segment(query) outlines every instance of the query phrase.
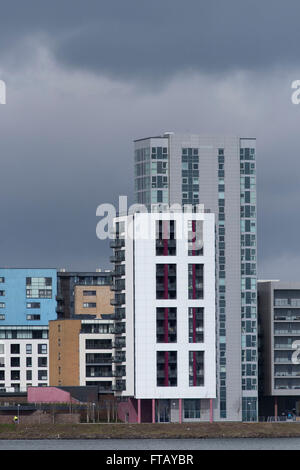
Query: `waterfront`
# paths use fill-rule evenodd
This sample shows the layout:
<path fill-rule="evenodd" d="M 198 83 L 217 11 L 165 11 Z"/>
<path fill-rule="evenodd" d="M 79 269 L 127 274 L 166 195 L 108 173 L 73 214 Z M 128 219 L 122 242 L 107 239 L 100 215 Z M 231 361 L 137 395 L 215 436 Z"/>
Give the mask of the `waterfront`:
<path fill-rule="evenodd" d="M 194 450 L 300 450 L 300 438 L 249 438 L 245 439 L 156 439 L 78 439 L 74 440 L 56 439 L 34 440 L 0 440 L 0 451 L 5 450 L 11 451 L 16 450 L 24 451 L 28 450 L 47 451 L 53 450 L 57 451 L 62 450 L 96 451 L 107 450 L 111 451 L 136 450 L 159 450 L 163 451 L 171 450 L 175 451 Z"/>

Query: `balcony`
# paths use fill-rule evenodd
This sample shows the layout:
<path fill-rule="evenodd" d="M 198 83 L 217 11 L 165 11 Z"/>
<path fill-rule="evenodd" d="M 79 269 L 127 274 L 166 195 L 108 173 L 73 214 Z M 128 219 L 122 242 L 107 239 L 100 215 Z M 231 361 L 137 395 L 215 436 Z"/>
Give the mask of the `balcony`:
<path fill-rule="evenodd" d="M 97 358 L 93 359 L 87 359 L 86 362 L 86 366 L 90 366 L 89 365 L 93 366 L 97 365 L 99 366 L 103 365 L 112 364 L 113 360 L 113 358 L 106 358 L 102 359 L 100 358 Z"/>
<path fill-rule="evenodd" d="M 126 302 L 122 300 L 124 299 L 119 299 L 113 298 L 115 299 L 111 299 L 110 302 L 111 305 L 116 306 L 124 305 L 125 303 Z"/>
<path fill-rule="evenodd" d="M 284 365 L 284 363 L 291 364 L 291 357 L 283 357 L 279 358 L 275 358 L 274 361 L 275 364 L 279 363 L 283 363 Z"/>
<path fill-rule="evenodd" d="M 115 330 L 115 334 L 119 335 L 127 333 L 126 332 L 125 327 L 125 323 L 123 323 L 119 326 L 120 325 L 116 326 Z"/>
<path fill-rule="evenodd" d="M 116 371 L 114 373 L 114 377 L 125 377 L 126 375 L 126 373 L 125 368 L 124 370 Z"/>
<path fill-rule="evenodd" d="M 300 389 L 300 385 L 289 385 L 291 384 L 283 385 L 276 385 L 275 383 L 274 389 L 279 390 L 296 390 Z"/>
<path fill-rule="evenodd" d="M 300 321 L 300 315 L 298 316 L 289 316 L 279 315 L 275 315 L 274 317 L 274 321 L 282 321 L 287 322 Z"/>
<path fill-rule="evenodd" d="M 124 342 L 120 342 L 116 341 L 114 345 L 115 350 L 116 349 L 119 349 L 126 348 L 126 344 L 124 340 Z"/>
<path fill-rule="evenodd" d="M 300 299 L 297 299 L 288 298 L 284 299 L 274 299 L 274 306 L 277 307 L 282 307 L 284 308 L 289 307 L 300 308 Z"/>
<path fill-rule="evenodd" d="M 121 363 L 126 362 L 126 358 L 124 357 L 114 357 L 113 360 L 114 363 Z"/>
<path fill-rule="evenodd" d="M 125 290 L 125 280 L 120 280 L 124 282 L 117 282 L 113 285 L 111 287 L 111 291 L 117 291 L 121 292 L 121 291 Z"/>
<path fill-rule="evenodd" d="M 125 308 L 118 308 L 120 309 L 115 309 L 115 314 L 114 316 L 115 320 L 121 320 L 125 319 Z"/>
<path fill-rule="evenodd" d="M 110 256 L 110 261 L 113 263 L 119 263 L 123 261 L 125 261 L 125 250 L 115 251 L 114 255 Z"/>
<path fill-rule="evenodd" d="M 86 349 L 87 350 L 109 350 L 113 348 L 112 341 L 106 342 L 99 340 L 87 340 Z"/>
<path fill-rule="evenodd" d="M 115 391 L 120 392 L 126 390 L 126 384 L 124 380 L 124 382 L 122 381 L 118 381 L 113 385 L 112 390 Z"/>
<path fill-rule="evenodd" d="M 111 378 L 113 377 L 113 373 L 111 372 L 105 372 L 98 371 L 94 372 L 89 372 L 86 374 L 86 378 L 105 378 Z"/>
<path fill-rule="evenodd" d="M 111 384 L 110 386 L 108 385 L 101 385 L 101 383 L 99 383 L 98 388 L 98 392 L 101 393 L 105 393 L 109 394 L 113 392 L 113 388 Z"/>
<path fill-rule="evenodd" d="M 280 377 L 295 378 L 299 378 L 300 376 L 300 372 L 295 373 L 283 372 L 276 372 L 274 375 L 274 377 Z"/>
<path fill-rule="evenodd" d="M 125 246 L 125 239 L 123 239 L 117 238 L 119 239 L 115 239 L 110 242 L 110 248 L 121 248 Z"/>
<path fill-rule="evenodd" d="M 285 329 L 277 330 L 277 328 L 274 332 L 274 336 L 283 335 L 296 335 L 300 336 L 300 330 L 293 330 L 289 329 L 283 330 Z"/>

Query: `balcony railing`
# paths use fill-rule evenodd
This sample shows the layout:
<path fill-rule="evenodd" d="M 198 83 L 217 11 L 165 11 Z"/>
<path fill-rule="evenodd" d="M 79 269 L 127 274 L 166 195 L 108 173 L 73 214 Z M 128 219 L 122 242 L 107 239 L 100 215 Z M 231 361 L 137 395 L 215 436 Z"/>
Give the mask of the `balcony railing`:
<path fill-rule="evenodd" d="M 104 386 L 99 384 L 98 387 L 98 392 L 101 393 L 112 393 L 114 391 L 112 386 Z"/>
<path fill-rule="evenodd" d="M 115 320 L 121 320 L 125 319 L 125 309 L 116 309 L 115 312 L 114 316 Z"/>
<path fill-rule="evenodd" d="M 274 299 L 274 306 L 277 307 L 291 307 L 300 308 L 300 299 Z"/>
<path fill-rule="evenodd" d="M 279 315 L 275 315 L 274 317 L 274 321 L 300 321 L 300 316 L 289 316 Z"/>
<path fill-rule="evenodd" d="M 86 362 L 86 366 L 93 365 L 101 365 L 112 364 L 113 360 L 113 358 L 106 358 L 102 359 L 100 358 L 97 358 L 93 359 L 87 359 Z"/>
<path fill-rule="evenodd" d="M 121 324 L 124 326 L 120 327 L 122 326 L 116 326 L 115 330 L 115 334 L 119 335 L 127 333 L 126 332 L 125 327 L 125 323 Z"/>
<path fill-rule="evenodd" d="M 126 385 L 124 384 L 120 384 L 116 383 L 118 384 L 113 385 L 112 390 L 115 391 L 122 391 L 126 389 Z"/>
<path fill-rule="evenodd" d="M 113 360 L 114 363 L 119 363 L 126 362 L 126 358 L 124 357 L 114 357 Z"/>
<path fill-rule="evenodd" d="M 125 341 L 120 341 L 120 339 L 121 338 L 117 337 L 115 343 L 113 345 L 114 348 L 117 349 L 125 348 L 126 346 L 126 341 L 124 340 Z M 125 337 L 124 338 L 125 340 Z"/>
<path fill-rule="evenodd" d="M 113 298 L 115 299 L 111 299 L 110 302 L 111 305 L 116 306 L 124 305 L 125 301 L 124 303 L 123 299 Z"/>
<path fill-rule="evenodd" d="M 111 378 L 113 377 L 113 373 L 111 371 L 110 373 L 106 372 L 95 372 L 93 373 L 87 373 L 86 376 L 88 378 L 94 378 L 92 377 L 101 378 Z"/>
<path fill-rule="evenodd" d="M 289 358 L 290 357 L 286 357 L 282 358 L 275 358 L 274 361 L 276 363 L 291 363 L 291 357 Z"/>
<path fill-rule="evenodd" d="M 86 345 L 86 350 L 107 350 L 112 349 L 113 346 L 111 342 L 107 342 L 109 343 L 91 343 Z"/>
<path fill-rule="evenodd" d="M 119 239 L 115 239 L 110 242 L 110 247 L 113 248 L 121 248 L 125 246 L 125 239 L 123 239 L 117 238 Z"/>
<path fill-rule="evenodd" d="M 297 385 L 292 386 L 286 385 L 275 385 L 274 389 L 275 388 L 277 390 L 285 390 L 300 389 L 300 384 L 299 386 Z"/>
<path fill-rule="evenodd" d="M 273 375 L 276 377 L 281 377 L 296 378 L 294 377 L 299 378 L 300 376 L 300 372 L 296 373 L 282 372 L 277 372 Z"/>
<path fill-rule="evenodd" d="M 300 336 L 300 330 L 293 330 L 289 329 L 283 330 L 276 329 L 274 332 L 274 335 L 285 334 L 297 335 Z"/>
<path fill-rule="evenodd" d="M 115 377 L 125 377 L 126 375 L 126 371 L 124 370 L 120 370 L 122 371 L 115 371 L 114 374 Z"/>

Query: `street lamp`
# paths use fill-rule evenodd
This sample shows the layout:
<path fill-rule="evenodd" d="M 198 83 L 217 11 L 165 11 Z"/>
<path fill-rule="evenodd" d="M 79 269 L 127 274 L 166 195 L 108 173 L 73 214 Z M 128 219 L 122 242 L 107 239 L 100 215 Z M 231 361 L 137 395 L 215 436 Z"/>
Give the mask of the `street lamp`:
<path fill-rule="evenodd" d="M 18 415 L 18 425 L 19 423 L 19 416 L 20 412 L 19 414 L 20 407 L 20 404 L 17 405 Z"/>

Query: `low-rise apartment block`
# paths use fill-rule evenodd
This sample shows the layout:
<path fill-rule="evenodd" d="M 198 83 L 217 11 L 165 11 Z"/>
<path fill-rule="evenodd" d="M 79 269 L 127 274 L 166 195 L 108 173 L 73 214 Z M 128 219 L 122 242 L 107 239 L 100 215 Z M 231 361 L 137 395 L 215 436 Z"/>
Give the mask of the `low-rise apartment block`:
<path fill-rule="evenodd" d="M 265 281 L 258 281 L 258 307 L 260 322 L 260 380 L 261 412 L 266 416 L 272 416 L 276 418 L 289 414 L 300 415 L 300 289 L 300 282 Z"/>
<path fill-rule="evenodd" d="M 100 318 L 104 315 L 111 315 L 113 312 L 113 308 L 110 302 L 112 295 L 111 289 L 112 281 L 112 273 L 108 270 L 104 271 L 100 270 L 93 272 L 67 272 L 61 269 L 58 273 L 58 283 L 57 310 L 58 318 L 75 318 L 79 316 L 88 315 L 92 318 Z"/>
<path fill-rule="evenodd" d="M 29 386 L 45 386 L 49 384 L 48 335 L 48 322 L 56 318 L 55 302 L 57 279 L 55 269 L 15 269 L 1 268 L 0 273 L 0 387 L 3 391 L 24 391 Z"/>
<path fill-rule="evenodd" d="M 60 319 L 62 320 L 51 321 L 49 327 L 50 371 L 50 386 L 98 386 L 98 393 L 105 393 L 110 394 L 114 392 L 116 369 L 114 361 L 114 321 L 111 319 L 106 320 L 92 319 Z"/>

